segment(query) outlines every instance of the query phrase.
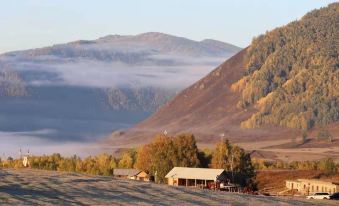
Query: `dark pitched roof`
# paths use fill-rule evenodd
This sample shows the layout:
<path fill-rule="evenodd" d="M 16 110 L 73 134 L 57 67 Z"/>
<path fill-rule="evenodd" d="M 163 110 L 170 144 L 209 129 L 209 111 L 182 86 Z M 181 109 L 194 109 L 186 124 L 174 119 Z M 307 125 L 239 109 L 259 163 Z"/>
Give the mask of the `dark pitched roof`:
<path fill-rule="evenodd" d="M 140 173 L 142 171 L 135 169 L 114 169 L 113 171 L 113 175 L 122 176 L 134 176 Z"/>

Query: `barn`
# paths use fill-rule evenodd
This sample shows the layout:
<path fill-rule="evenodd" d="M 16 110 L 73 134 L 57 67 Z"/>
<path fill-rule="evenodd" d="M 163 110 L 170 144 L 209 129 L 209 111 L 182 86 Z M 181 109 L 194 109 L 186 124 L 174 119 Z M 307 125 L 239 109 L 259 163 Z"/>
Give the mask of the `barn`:
<path fill-rule="evenodd" d="M 198 168 L 178 167 L 174 167 L 165 177 L 168 181 L 169 186 L 170 185 L 177 186 L 198 187 L 209 187 L 209 185 L 218 185 L 215 183 L 220 182 L 224 182 L 229 183 L 229 179 L 227 174 L 225 170 L 223 169 Z"/>

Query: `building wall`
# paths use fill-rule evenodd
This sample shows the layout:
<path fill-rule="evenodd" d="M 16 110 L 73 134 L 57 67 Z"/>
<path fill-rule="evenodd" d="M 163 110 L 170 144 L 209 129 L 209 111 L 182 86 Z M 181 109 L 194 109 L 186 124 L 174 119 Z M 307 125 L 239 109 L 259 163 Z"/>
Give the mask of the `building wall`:
<path fill-rule="evenodd" d="M 299 181 L 295 181 L 287 180 L 286 183 L 286 188 L 291 189 L 301 190 L 300 189 L 300 182 Z"/>
<path fill-rule="evenodd" d="M 302 180 L 290 181 L 292 180 L 287 180 L 286 183 L 286 187 L 289 189 L 296 189 L 301 193 L 305 195 L 308 195 L 317 192 L 327 192 L 331 194 L 337 192 L 339 192 L 339 185 L 336 185 L 330 182 L 320 181 L 316 180 L 312 180 L 300 179 Z"/>
<path fill-rule="evenodd" d="M 337 192 L 337 187 L 336 185 L 329 182 L 309 180 L 305 180 L 301 181 L 301 186 L 302 192 L 306 193 L 305 194 L 317 192 L 327 192 L 331 194 Z"/>
<path fill-rule="evenodd" d="M 178 186 L 178 179 L 176 178 L 168 178 L 168 185 L 171 185 Z"/>
<path fill-rule="evenodd" d="M 150 181 L 149 177 L 147 173 L 142 171 L 142 172 L 139 173 L 136 178 L 138 179 L 136 180 L 145 181 Z"/>
<path fill-rule="evenodd" d="M 128 176 L 129 179 L 133 180 L 137 180 L 137 176 Z"/>

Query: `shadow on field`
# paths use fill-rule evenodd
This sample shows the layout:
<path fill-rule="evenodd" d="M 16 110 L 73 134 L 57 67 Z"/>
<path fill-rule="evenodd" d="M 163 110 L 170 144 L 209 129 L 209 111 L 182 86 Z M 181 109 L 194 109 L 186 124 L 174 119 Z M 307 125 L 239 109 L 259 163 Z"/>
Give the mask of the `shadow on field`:
<path fill-rule="evenodd" d="M 45 184 L 36 185 L 32 183 L 26 181 L 26 178 L 13 174 L 8 173 L 2 170 L 0 173 L 1 180 L 0 189 L 0 197 L 6 195 L 25 204 L 30 204 L 34 205 L 37 204 L 37 201 L 48 202 L 55 202 L 65 204 L 71 204 L 84 205 L 79 202 L 71 200 L 73 199 L 65 193 L 57 190 L 50 187 Z"/>

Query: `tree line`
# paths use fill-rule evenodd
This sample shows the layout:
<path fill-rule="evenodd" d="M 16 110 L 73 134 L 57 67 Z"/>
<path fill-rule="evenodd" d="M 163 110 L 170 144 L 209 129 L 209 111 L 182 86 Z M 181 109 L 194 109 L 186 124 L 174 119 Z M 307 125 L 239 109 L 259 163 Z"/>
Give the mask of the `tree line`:
<path fill-rule="evenodd" d="M 174 167 L 191 167 L 214 168 L 222 168 L 233 174 L 235 181 L 244 186 L 248 184 L 252 184 L 256 174 L 249 154 L 239 147 L 231 144 L 228 140 L 224 139 L 219 141 L 213 150 L 208 149 L 202 150 L 198 149 L 194 135 L 190 134 L 182 134 L 175 136 L 157 135 L 152 142 L 136 149 L 132 149 L 124 152 L 119 158 L 112 155 L 104 154 L 96 156 L 90 156 L 83 159 L 75 155 L 71 157 L 64 157 L 59 154 L 36 156 L 29 156 L 29 168 L 73 172 L 79 172 L 88 174 L 103 175 L 113 175 L 114 168 L 136 168 L 142 170 L 155 177 L 155 180 L 160 183 L 164 183 L 166 174 Z M 9 159 L 0 161 L 0 166 L 10 168 L 19 168 L 23 167 L 22 160 L 18 159 L 8 158 Z"/>
<path fill-rule="evenodd" d="M 161 183 L 165 182 L 165 175 L 174 167 L 196 167 L 225 169 L 231 177 L 234 182 L 244 186 L 255 187 L 256 170 L 271 169 L 304 169 L 315 170 L 336 171 L 337 166 L 332 159 L 317 161 L 295 162 L 288 163 L 281 161 L 267 161 L 255 159 L 251 159 L 250 154 L 243 149 L 230 143 L 227 139 L 223 139 L 217 142 L 214 149 L 208 149 L 200 150 L 198 149 L 194 135 L 190 134 L 182 134 L 175 136 L 157 135 L 150 143 L 136 149 L 130 149 L 118 157 L 112 155 L 104 154 L 96 156 L 90 156 L 83 159 L 75 155 L 70 157 L 64 157 L 59 154 L 36 156 L 29 156 L 29 168 L 71 172 L 77 172 L 96 175 L 112 176 L 114 168 L 135 168 L 146 172 L 150 175 L 155 177 L 156 182 Z M 23 168 L 22 159 L 9 158 L 5 160 L 0 160 L 0 166 L 6 168 Z"/>
<path fill-rule="evenodd" d="M 339 172 L 339 165 L 336 164 L 332 158 L 326 158 L 321 160 L 313 161 L 295 161 L 287 162 L 279 160 L 274 161 L 270 161 L 261 159 L 252 158 L 252 163 L 256 170 L 270 170 L 279 169 L 300 170 L 318 170 L 323 171 L 329 173 Z"/>

